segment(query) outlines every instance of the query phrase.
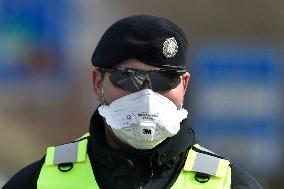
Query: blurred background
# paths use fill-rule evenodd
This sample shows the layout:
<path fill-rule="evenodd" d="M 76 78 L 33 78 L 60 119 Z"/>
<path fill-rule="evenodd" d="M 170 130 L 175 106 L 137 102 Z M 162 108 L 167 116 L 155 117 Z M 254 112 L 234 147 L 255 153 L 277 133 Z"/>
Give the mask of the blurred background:
<path fill-rule="evenodd" d="M 76 139 L 88 130 L 90 116 L 98 105 L 93 94 L 91 84 L 91 56 L 102 34 L 112 23 L 125 16 L 143 13 L 165 16 L 179 25 L 185 31 L 190 43 L 188 66 L 191 74 L 191 79 L 185 105 L 189 111 L 190 123 L 202 145 L 229 158 L 246 169 L 257 178 L 266 189 L 279 189 L 283 184 L 284 174 L 283 167 L 283 109 L 284 91 L 283 84 L 284 1 L 279 0 L 263 1 L 265 0 L 237 1 L 221 0 L 217 1 L 205 0 L 200 1 L 188 0 L 175 1 L 163 0 L 150 1 L 112 0 L 89 0 L 79 1 L 71 0 L 43 1 L 0 0 L 0 187 L 20 169 L 44 156 L 46 147 L 63 143 Z"/>

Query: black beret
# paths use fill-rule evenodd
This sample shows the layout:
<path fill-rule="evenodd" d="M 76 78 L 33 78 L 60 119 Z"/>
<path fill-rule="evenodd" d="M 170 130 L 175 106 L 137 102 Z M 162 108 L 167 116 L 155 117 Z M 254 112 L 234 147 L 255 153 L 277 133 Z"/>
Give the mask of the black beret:
<path fill-rule="evenodd" d="M 188 43 L 184 33 L 178 26 L 166 18 L 149 15 L 135 15 L 133 16 L 127 17 L 116 22 L 107 29 L 101 38 L 92 56 L 92 64 L 97 67 L 106 68 L 112 68 L 123 61 L 132 58 L 137 59 L 148 65 L 159 67 L 186 68 L 186 56 Z"/>

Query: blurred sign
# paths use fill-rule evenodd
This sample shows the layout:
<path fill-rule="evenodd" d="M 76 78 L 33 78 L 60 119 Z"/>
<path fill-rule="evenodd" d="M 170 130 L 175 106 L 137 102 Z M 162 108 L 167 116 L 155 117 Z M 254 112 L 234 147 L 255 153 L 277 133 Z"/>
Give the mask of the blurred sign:
<path fill-rule="evenodd" d="M 259 175 L 271 174 L 272 169 L 276 174 L 282 157 L 281 136 L 280 98 L 281 90 L 281 65 L 279 56 L 273 48 L 250 47 L 244 46 L 237 47 L 229 46 L 220 46 L 212 48 L 202 48 L 196 59 L 196 66 L 194 74 L 195 78 L 198 82 L 196 91 L 197 101 L 195 106 L 197 117 L 193 125 L 205 146 L 209 146 L 221 153 L 228 156 L 234 161 L 253 172 L 259 171 Z"/>
<path fill-rule="evenodd" d="M 0 81 L 4 82 L 17 80 L 21 81 L 30 77 L 39 77 L 53 76 L 62 71 L 63 57 L 62 53 L 63 53 L 62 45 L 63 43 L 64 29 L 65 7 L 66 7 L 64 1 L 60 0 L 55 3 L 51 1 L 41 1 L 31 0 L 27 1 L 13 0 L 2 0 L 0 7 L 0 77 Z"/>

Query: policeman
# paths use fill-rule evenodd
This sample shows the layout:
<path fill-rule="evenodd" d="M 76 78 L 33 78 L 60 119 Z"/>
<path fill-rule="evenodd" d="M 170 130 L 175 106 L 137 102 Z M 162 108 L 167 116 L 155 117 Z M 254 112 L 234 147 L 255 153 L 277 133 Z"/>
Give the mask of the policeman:
<path fill-rule="evenodd" d="M 179 27 L 166 18 L 147 15 L 136 15 L 119 20 L 107 29 L 97 46 L 92 57 L 92 63 L 95 67 L 92 73 L 93 86 L 95 94 L 101 104 L 91 118 L 89 132 L 78 140 L 54 147 L 49 147 L 44 158 L 30 165 L 19 172 L 5 185 L 3 189 L 37 189 L 123 189 L 163 189 L 167 188 L 178 189 L 200 188 L 205 189 L 262 189 L 257 181 L 242 169 L 233 164 L 229 160 L 218 155 L 197 144 L 195 138 L 193 130 L 185 123 L 188 113 L 182 105 L 190 76 L 186 68 L 186 55 L 188 43 L 184 33 Z"/>

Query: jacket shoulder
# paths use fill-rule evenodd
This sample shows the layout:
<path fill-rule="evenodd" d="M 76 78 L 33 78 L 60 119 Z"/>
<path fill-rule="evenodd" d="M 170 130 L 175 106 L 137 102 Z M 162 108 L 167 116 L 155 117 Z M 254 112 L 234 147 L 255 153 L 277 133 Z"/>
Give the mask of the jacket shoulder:
<path fill-rule="evenodd" d="M 228 159 L 218 155 L 211 151 L 207 149 L 200 146 L 198 146 L 195 149 L 196 145 L 192 147 L 194 151 L 199 152 L 203 155 L 203 154 L 207 154 L 209 158 L 200 158 L 203 160 L 200 164 L 200 168 L 208 169 L 208 166 L 206 166 L 210 160 L 214 163 L 214 155 L 215 157 L 215 161 L 217 157 L 219 160 L 227 162 L 224 164 L 231 167 L 231 179 L 232 189 L 263 189 L 263 188 L 255 178 L 242 168 L 230 162 Z M 203 172 L 211 174 L 210 173 L 210 172 L 199 169 L 198 172 Z M 212 168 L 212 164 L 211 162 L 210 168 Z M 220 167 L 219 165 L 216 167 Z"/>
<path fill-rule="evenodd" d="M 22 169 L 17 173 L 4 185 L 2 189 L 36 189 L 37 187 L 37 180 L 39 176 L 41 169 L 42 166 L 44 162 L 44 158 L 42 158 L 42 159 L 31 164 Z"/>
<path fill-rule="evenodd" d="M 232 174 L 232 185 L 235 187 L 232 189 L 263 189 L 263 188 L 258 181 L 245 170 L 242 168 L 234 164 L 231 164 Z"/>
<path fill-rule="evenodd" d="M 70 158 L 73 158 L 75 162 L 76 161 L 83 161 L 85 158 L 84 154 L 86 153 L 87 147 L 87 140 L 89 136 L 89 134 L 87 133 L 77 140 L 69 143 L 53 147 L 49 147 L 46 154 L 42 159 L 35 162 L 29 165 L 22 169 L 18 172 L 4 185 L 2 189 L 36 189 L 37 187 L 37 181 L 39 177 L 42 168 L 45 163 L 56 164 L 64 163 L 64 161 L 70 161 Z M 74 152 L 77 156 L 77 153 L 81 155 L 75 158 L 77 159 L 74 159 Z M 76 152 L 73 151 L 76 150 Z"/>

